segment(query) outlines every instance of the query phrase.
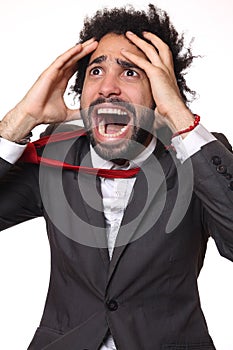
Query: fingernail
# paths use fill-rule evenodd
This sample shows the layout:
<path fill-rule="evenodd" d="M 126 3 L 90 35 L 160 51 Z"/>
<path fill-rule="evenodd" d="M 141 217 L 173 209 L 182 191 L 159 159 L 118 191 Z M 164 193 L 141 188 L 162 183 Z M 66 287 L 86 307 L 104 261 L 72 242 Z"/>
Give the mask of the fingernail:
<path fill-rule="evenodd" d="M 130 31 L 127 31 L 127 34 L 132 35 L 134 35 L 134 33 Z"/>

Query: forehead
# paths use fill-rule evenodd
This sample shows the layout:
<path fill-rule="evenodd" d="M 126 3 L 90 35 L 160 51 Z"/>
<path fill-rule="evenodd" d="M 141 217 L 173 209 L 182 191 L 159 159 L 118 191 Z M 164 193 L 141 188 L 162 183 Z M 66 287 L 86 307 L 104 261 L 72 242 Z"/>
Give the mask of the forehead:
<path fill-rule="evenodd" d="M 93 53 L 90 59 L 90 61 L 97 58 L 101 56 L 105 56 L 110 59 L 115 59 L 119 58 L 125 60 L 125 57 L 120 53 L 123 48 L 132 52 L 142 57 L 145 57 L 145 54 L 138 48 L 132 43 L 123 35 L 113 34 L 115 33 L 109 33 L 102 37 L 96 49 Z"/>

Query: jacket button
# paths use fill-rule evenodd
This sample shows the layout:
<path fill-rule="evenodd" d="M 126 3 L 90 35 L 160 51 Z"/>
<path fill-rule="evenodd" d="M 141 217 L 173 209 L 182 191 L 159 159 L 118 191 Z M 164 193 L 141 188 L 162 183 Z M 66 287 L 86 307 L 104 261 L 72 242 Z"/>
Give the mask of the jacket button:
<path fill-rule="evenodd" d="M 107 306 L 110 311 L 116 311 L 118 308 L 118 304 L 116 300 L 111 300 L 107 302 Z"/>
<path fill-rule="evenodd" d="M 216 168 L 217 172 L 221 174 L 225 174 L 227 171 L 227 167 L 224 165 L 218 165 Z"/>
<path fill-rule="evenodd" d="M 218 156 L 213 156 L 212 159 L 212 163 L 217 166 L 221 164 L 221 158 Z"/>
<path fill-rule="evenodd" d="M 232 192 L 233 190 L 233 181 L 231 181 L 228 186 L 229 187 Z"/>
<path fill-rule="evenodd" d="M 223 176 L 225 176 L 227 180 L 231 180 L 232 178 L 232 174 L 228 173 L 227 173 Z"/>

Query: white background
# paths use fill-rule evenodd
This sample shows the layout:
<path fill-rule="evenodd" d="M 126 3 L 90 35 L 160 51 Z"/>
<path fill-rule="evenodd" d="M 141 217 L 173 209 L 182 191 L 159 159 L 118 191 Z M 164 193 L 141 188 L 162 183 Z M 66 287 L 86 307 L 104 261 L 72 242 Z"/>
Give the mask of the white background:
<path fill-rule="evenodd" d="M 0 0 L 0 31 L 1 35 L 0 74 L 0 115 L 2 116 L 17 103 L 41 72 L 61 53 L 78 41 L 78 34 L 82 26 L 84 15 L 91 14 L 102 5 L 114 6 L 117 1 L 111 1 L 45 0 L 32 1 L 28 0 Z M 233 78 L 233 4 L 232 0 L 158 0 L 156 4 L 167 11 L 178 30 L 186 32 L 187 44 L 194 37 L 193 49 L 195 54 L 203 56 L 196 61 L 187 77 L 190 87 L 199 92 L 199 97 L 191 106 L 192 110 L 201 115 L 203 124 L 211 131 L 224 132 L 233 144 L 232 82 Z M 2 232 L 0 240 L 0 327 L 1 331 L 0 348 L 6 350 L 25 350 L 28 345 L 39 322 L 44 304 L 49 278 L 49 251 L 43 220 L 36 220 Z M 216 250 L 214 243 L 210 240 L 204 267 L 199 279 L 199 283 L 202 305 L 209 327 L 210 332 L 218 350 L 233 350 L 232 314 L 233 310 L 233 264 L 225 259 L 220 257 Z M 143 9 L 149 2 L 132 0 L 131 4 Z M 116 6 L 125 5 L 125 1 L 118 1 Z"/>

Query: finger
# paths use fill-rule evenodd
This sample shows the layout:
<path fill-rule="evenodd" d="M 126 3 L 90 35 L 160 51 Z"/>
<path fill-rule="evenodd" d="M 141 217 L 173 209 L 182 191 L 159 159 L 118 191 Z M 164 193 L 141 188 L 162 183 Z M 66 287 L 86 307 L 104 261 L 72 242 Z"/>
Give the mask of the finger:
<path fill-rule="evenodd" d="M 158 49 L 159 53 L 160 56 L 163 62 L 167 67 L 172 67 L 173 69 L 173 60 L 172 53 L 168 45 L 157 36 L 156 35 L 149 32 L 144 32 L 143 35 L 147 40 L 151 41 L 152 44 Z"/>
<path fill-rule="evenodd" d="M 152 63 L 146 59 L 131 52 L 125 49 L 122 49 L 121 51 L 122 55 L 137 66 L 144 70 L 149 79 L 149 77 L 152 75 L 152 67 L 154 72 L 156 69 L 159 73 L 159 71 L 164 72 L 164 67 L 160 67 L 162 66 L 160 64 L 156 65 L 152 65 Z"/>
<path fill-rule="evenodd" d="M 160 38 L 156 35 L 150 32 L 144 32 L 143 34 L 145 38 L 146 39 L 150 41 L 153 45 L 154 46 L 158 49 L 159 55 L 164 66 L 165 67 L 167 68 L 167 71 L 172 79 L 177 86 L 177 81 L 174 70 L 174 65 L 172 53 L 168 45 Z"/>
<path fill-rule="evenodd" d="M 76 61 L 89 53 L 95 49 L 97 45 L 97 43 L 94 38 L 92 38 L 82 44 L 78 44 L 71 48 L 61 55 L 54 61 L 50 67 L 53 66 L 58 69 L 63 69 L 70 63 L 68 62 L 74 63 L 71 61 Z"/>
<path fill-rule="evenodd" d="M 159 67 L 165 71 L 171 77 L 175 84 L 177 84 L 174 69 L 172 54 L 168 46 L 159 38 L 155 35 L 154 34 L 145 32 L 145 35 L 148 36 L 147 40 L 151 40 L 152 38 L 153 42 L 152 45 L 151 45 L 133 33 L 129 32 L 126 32 L 129 36 L 131 41 L 143 51 L 153 65 Z"/>
<path fill-rule="evenodd" d="M 45 70 L 43 75 L 46 77 L 50 77 L 50 79 L 58 81 L 58 79 L 62 79 L 68 81 L 77 70 L 77 62 L 82 58 L 90 53 L 95 50 L 99 42 L 90 40 L 90 41 L 85 43 L 83 48 L 83 44 L 79 44 L 74 47 L 70 49 L 60 56 Z"/>
<path fill-rule="evenodd" d="M 94 39 L 96 38 L 92 38 L 90 39 L 89 39 L 86 41 L 80 44 L 84 47 L 85 46 L 87 46 L 96 40 Z"/>
<path fill-rule="evenodd" d="M 140 38 L 136 35 L 133 33 L 128 31 L 126 34 L 127 38 L 131 40 L 140 50 L 144 52 L 144 53 L 152 64 L 159 67 L 163 68 L 164 66 L 158 53 L 153 45 L 148 43 L 144 40 Z"/>
<path fill-rule="evenodd" d="M 144 58 L 122 48 L 121 52 L 124 57 L 135 64 L 137 66 L 144 70 L 147 76 L 151 83 L 160 80 L 164 82 L 164 84 L 173 86 L 178 94 L 180 94 L 176 79 L 174 78 L 173 77 L 165 66 L 162 67 L 153 65 L 149 61 Z"/>
<path fill-rule="evenodd" d="M 75 55 L 71 57 L 69 61 L 67 61 L 66 65 L 62 68 L 64 69 L 71 68 L 69 67 L 75 66 L 76 70 L 77 68 L 76 66 L 79 60 L 91 53 L 97 48 L 99 42 L 95 41 L 93 42 L 92 42 L 87 45 L 83 46 L 83 43 L 82 46 L 82 50 Z"/>
<path fill-rule="evenodd" d="M 80 51 L 81 53 L 82 48 L 82 44 L 78 44 L 64 52 L 64 53 L 57 57 L 54 62 L 53 61 L 49 68 L 55 66 L 59 69 L 63 67 L 66 63 L 68 61 L 75 55 L 77 55 Z"/>

